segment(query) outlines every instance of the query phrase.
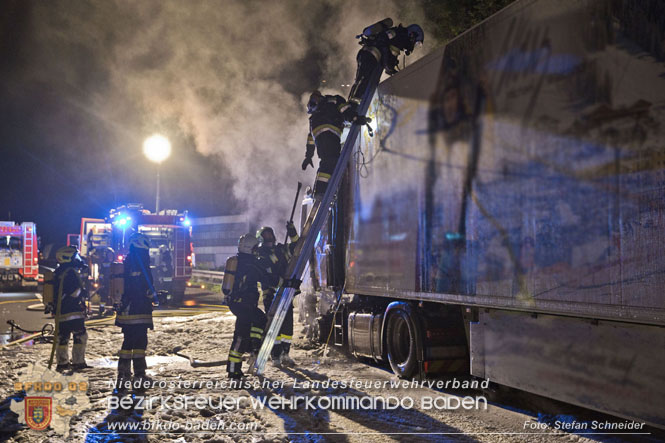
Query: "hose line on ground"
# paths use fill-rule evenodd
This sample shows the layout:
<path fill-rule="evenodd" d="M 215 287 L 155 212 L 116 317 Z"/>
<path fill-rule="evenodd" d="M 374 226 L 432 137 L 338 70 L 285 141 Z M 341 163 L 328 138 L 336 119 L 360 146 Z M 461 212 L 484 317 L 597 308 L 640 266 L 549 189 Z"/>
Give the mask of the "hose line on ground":
<path fill-rule="evenodd" d="M 200 307 L 186 307 L 169 310 L 159 310 L 153 311 L 153 317 L 159 318 L 168 317 L 191 316 L 216 312 L 229 312 L 229 307 L 224 305 L 202 304 Z M 10 342 L 2 346 L 3 349 L 41 337 L 52 337 L 54 332 L 53 324 L 47 323 L 38 331 L 30 331 L 16 327 L 18 329 L 32 334 Z M 86 326 L 101 326 L 107 323 L 113 325 L 115 318 L 115 313 L 111 316 L 92 319 L 85 321 Z"/>

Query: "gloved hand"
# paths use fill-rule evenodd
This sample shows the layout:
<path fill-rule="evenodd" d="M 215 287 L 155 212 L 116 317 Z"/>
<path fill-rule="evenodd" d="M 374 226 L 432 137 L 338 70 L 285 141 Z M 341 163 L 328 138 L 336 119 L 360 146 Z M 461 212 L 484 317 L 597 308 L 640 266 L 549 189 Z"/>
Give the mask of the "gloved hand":
<path fill-rule="evenodd" d="M 152 305 L 153 307 L 157 307 L 160 305 L 159 298 L 157 292 L 153 292 L 151 293 Z"/>
<path fill-rule="evenodd" d="M 395 59 L 393 63 L 389 63 L 385 68 L 385 71 L 387 74 L 392 76 L 398 72 L 398 61 L 395 57 Z"/>
<path fill-rule="evenodd" d="M 353 118 L 353 122 L 359 125 L 365 125 L 371 123 L 372 119 L 368 117 L 358 115 Z"/>
<path fill-rule="evenodd" d="M 303 171 L 306 170 L 308 165 L 309 165 L 313 168 L 314 166 L 311 157 L 306 157 L 302 163 L 302 165 L 301 166 Z"/>
<path fill-rule="evenodd" d="M 293 221 L 287 221 L 286 226 L 287 231 L 287 235 L 290 237 L 294 237 L 298 235 L 296 230 L 295 225 Z"/>

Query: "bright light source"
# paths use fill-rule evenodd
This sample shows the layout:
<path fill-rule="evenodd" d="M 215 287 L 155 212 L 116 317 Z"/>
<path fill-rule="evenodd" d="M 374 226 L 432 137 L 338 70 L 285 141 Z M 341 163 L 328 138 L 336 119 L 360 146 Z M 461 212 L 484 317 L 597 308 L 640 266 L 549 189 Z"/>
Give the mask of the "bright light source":
<path fill-rule="evenodd" d="M 171 144 L 167 138 L 159 134 L 155 134 L 146 139 L 143 144 L 143 151 L 147 158 L 151 161 L 159 164 L 168 158 L 171 152 Z"/>
<path fill-rule="evenodd" d="M 123 255 L 118 255 L 117 259 L 119 262 L 123 262 L 123 257 L 124 259 Z"/>
<path fill-rule="evenodd" d="M 189 226 L 191 225 L 191 221 L 190 220 L 186 218 L 183 222 L 184 227 L 185 226 Z"/>

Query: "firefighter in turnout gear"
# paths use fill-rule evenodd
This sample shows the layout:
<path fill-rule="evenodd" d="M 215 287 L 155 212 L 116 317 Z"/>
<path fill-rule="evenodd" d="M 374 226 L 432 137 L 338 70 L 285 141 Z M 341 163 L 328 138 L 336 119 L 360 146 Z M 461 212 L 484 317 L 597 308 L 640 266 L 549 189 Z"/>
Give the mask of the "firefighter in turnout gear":
<path fill-rule="evenodd" d="M 124 261 L 124 291 L 122 295 L 121 302 L 116 308 L 117 314 L 115 324 L 121 327 L 124 339 L 119 353 L 117 389 L 119 393 L 125 391 L 131 378 L 132 362 L 135 380 L 140 383 L 146 378 L 145 373 L 147 366 L 145 357 L 148 339 L 147 333 L 148 329 L 153 329 L 152 311 L 155 298 L 153 279 L 150 269 L 149 249 L 150 245 L 148 237 L 139 233 L 134 233 L 129 239 L 129 252 Z"/>
<path fill-rule="evenodd" d="M 87 267 L 80 259 L 76 246 L 67 246 L 59 249 L 56 253 L 56 258 L 58 265 L 54 273 L 55 312 L 58 332 L 56 353 L 57 371 L 63 371 L 70 368 L 68 348 L 70 335 L 73 335 L 74 344 L 72 350 L 71 368 L 77 370 L 88 367 L 85 361 L 85 350 L 88 337 L 85 325 L 86 308 L 85 301 L 87 294 L 84 288 L 83 283 L 79 274 L 79 270 Z"/>
<path fill-rule="evenodd" d="M 307 108 L 310 115 L 309 122 L 310 128 L 306 145 L 305 159 L 302 164 L 302 169 L 306 170 L 308 165 L 313 167 L 312 159 L 315 149 L 320 160 L 314 187 L 314 198 L 321 198 L 326 190 L 328 182 L 334 170 L 341 151 L 341 137 L 345 122 L 357 122 L 363 125 L 367 120 L 358 121 L 356 115 L 344 98 L 338 95 L 323 95 L 317 90 L 312 93 L 308 102 Z"/>
<path fill-rule="evenodd" d="M 259 241 L 251 234 L 247 234 L 240 237 L 238 245 L 237 266 L 231 291 L 225 290 L 226 301 L 231 311 L 236 317 L 236 321 L 233 339 L 228 356 L 227 371 L 230 379 L 240 379 L 244 375 L 241 369 L 242 363 L 242 356 L 244 352 L 258 353 L 261 343 L 264 328 L 266 324 L 266 315 L 258 307 L 259 292 L 258 287 L 259 282 L 262 287 L 270 287 L 278 284 L 278 279 L 270 275 L 260 266 L 258 257 L 254 254 Z"/>
<path fill-rule="evenodd" d="M 260 243 L 258 253 L 261 264 L 269 273 L 278 276 L 279 280 L 277 285 L 268 287 L 261 286 L 265 311 L 268 314 L 278 286 L 284 283 L 289 262 L 295 249 L 296 243 L 299 238 L 293 222 L 289 221 L 286 225 L 290 244 L 277 244 L 273 229 L 269 227 L 263 227 L 257 231 L 257 238 Z M 294 362 L 288 355 L 293 335 L 293 305 L 291 305 L 287 313 L 275 342 L 271 355 L 273 362 L 276 366 L 284 365 L 293 366 Z"/>
<path fill-rule="evenodd" d="M 414 24 L 404 27 L 400 24 L 396 27 L 392 27 L 392 19 L 387 18 L 368 27 L 356 38 L 360 38 L 361 49 L 357 55 L 357 71 L 354 84 L 349 95 L 349 101 L 355 113 L 369 85 L 371 74 L 379 64 L 390 75 L 396 74 L 399 62 L 398 57 L 403 50 L 406 55 L 411 54 L 416 45 L 424 43 L 424 33 L 420 25 Z"/>

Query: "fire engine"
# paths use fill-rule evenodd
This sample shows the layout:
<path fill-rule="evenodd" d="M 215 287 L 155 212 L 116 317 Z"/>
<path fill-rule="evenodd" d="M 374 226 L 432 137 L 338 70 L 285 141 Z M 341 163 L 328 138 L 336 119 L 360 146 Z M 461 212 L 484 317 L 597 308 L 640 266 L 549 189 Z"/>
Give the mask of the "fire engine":
<path fill-rule="evenodd" d="M 95 283 L 103 284 L 105 264 L 114 262 L 121 263 L 128 252 L 128 240 L 132 233 L 139 232 L 150 238 L 150 266 L 156 291 L 167 291 L 171 296 L 171 300 L 177 303 L 182 300 L 187 282 L 191 278 L 193 259 L 191 239 L 191 224 L 186 211 L 181 212 L 171 209 L 163 210 L 156 214 L 152 213 L 140 204 L 127 204 L 111 210 L 106 220 L 86 218 L 82 219 L 80 237 L 80 253 L 89 260 L 91 267 L 91 277 Z"/>
<path fill-rule="evenodd" d="M 0 240 L 0 288 L 36 285 L 37 282 L 39 266 L 38 261 L 38 248 L 36 230 L 35 224 L 31 222 L 25 222 L 20 224 L 10 221 L 0 221 L 0 234 L 2 238 Z"/>

